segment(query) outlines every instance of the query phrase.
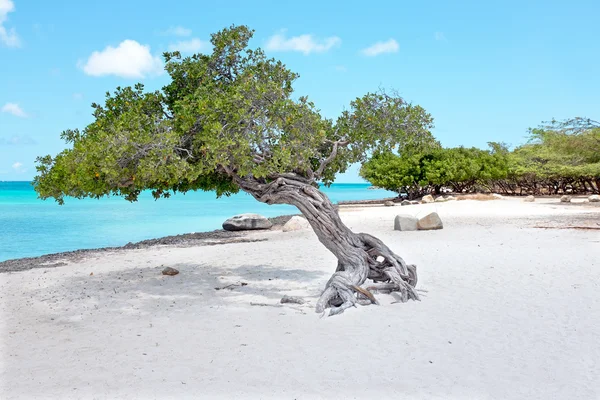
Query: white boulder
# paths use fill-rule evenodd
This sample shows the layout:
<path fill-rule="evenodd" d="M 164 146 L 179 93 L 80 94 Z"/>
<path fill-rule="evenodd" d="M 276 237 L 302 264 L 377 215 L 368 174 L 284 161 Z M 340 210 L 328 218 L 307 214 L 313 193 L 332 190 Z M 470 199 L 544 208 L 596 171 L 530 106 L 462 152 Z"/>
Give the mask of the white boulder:
<path fill-rule="evenodd" d="M 284 232 L 297 231 L 306 229 L 310 228 L 310 225 L 308 221 L 304 218 L 300 216 L 292 216 L 284 225 L 282 229 Z"/>

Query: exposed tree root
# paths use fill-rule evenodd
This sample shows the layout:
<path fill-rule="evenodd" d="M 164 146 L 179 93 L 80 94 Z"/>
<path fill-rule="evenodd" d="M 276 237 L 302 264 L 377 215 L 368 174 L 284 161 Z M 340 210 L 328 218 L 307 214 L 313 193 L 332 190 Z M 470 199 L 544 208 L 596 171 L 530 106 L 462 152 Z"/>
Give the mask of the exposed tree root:
<path fill-rule="evenodd" d="M 329 280 L 316 305 L 316 311 L 321 313 L 330 307 L 330 315 L 340 314 L 345 310 L 358 304 L 363 305 L 380 304 L 368 288 L 363 286 L 368 278 L 376 284 L 384 282 L 387 292 L 399 292 L 401 301 L 420 300 L 415 288 L 417 281 L 416 266 L 406 264 L 404 260 L 393 252 L 380 239 L 365 233 L 354 233 L 342 222 L 336 209 L 326 195 L 315 187 L 313 180 L 293 174 L 281 174 L 272 180 L 262 182 L 252 178 L 233 177 L 241 189 L 251 194 L 257 199 L 268 204 L 291 204 L 297 207 L 307 219 L 321 243 L 339 259 L 336 271 Z"/>
<path fill-rule="evenodd" d="M 363 261 L 348 268 L 345 264 L 339 263 L 336 271 L 327 284 L 325 289 L 317 303 L 316 311 L 320 313 L 327 308 L 331 308 L 329 315 L 336 315 L 341 313 L 345 310 L 358 304 L 363 305 L 380 304 L 370 290 L 384 291 L 388 293 L 399 292 L 401 301 L 405 302 L 409 300 L 421 300 L 415 288 L 417 281 L 416 265 L 407 265 L 402 258 L 394 253 L 380 240 L 368 234 L 356 234 L 363 245 L 355 250 L 363 253 Z M 361 287 L 367 279 L 373 280 L 374 284 L 366 287 Z"/>

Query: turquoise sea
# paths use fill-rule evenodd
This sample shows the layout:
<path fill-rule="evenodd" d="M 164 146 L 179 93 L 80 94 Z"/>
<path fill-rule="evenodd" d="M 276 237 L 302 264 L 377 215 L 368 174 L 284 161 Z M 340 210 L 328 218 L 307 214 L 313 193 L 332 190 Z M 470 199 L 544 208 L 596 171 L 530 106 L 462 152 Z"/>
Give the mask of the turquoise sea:
<path fill-rule="evenodd" d="M 118 246 L 147 239 L 179 234 L 220 229 L 223 221 L 236 214 L 254 212 L 270 217 L 299 212 L 294 206 L 268 205 L 260 203 L 249 195 L 242 193 L 219 199 L 211 192 L 193 192 L 175 195 L 168 199 L 154 200 L 149 193 L 143 193 L 137 203 L 129 203 L 121 198 L 87 199 L 66 199 L 65 205 L 60 206 L 53 200 L 40 201 L 30 182 L 0 182 L 0 261 L 79 249 Z M 382 190 L 368 190 L 369 184 L 334 184 L 329 188 L 323 188 L 332 201 L 375 199 L 395 196 L 393 192 Z"/>

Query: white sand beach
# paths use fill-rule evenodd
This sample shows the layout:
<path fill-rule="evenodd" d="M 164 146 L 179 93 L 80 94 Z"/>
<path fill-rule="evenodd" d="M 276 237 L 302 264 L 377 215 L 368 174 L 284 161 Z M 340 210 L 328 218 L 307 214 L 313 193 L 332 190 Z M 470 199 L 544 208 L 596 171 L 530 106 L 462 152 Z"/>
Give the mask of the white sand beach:
<path fill-rule="evenodd" d="M 517 198 L 493 201 L 459 201 L 410 206 L 341 208 L 341 217 L 353 230 L 375 234 L 408 262 L 418 266 L 421 301 L 401 304 L 391 295 L 376 294 L 382 305 L 351 308 L 339 316 L 324 318 L 314 312 L 314 303 L 335 268 L 335 258 L 320 244 L 312 231 L 267 231 L 250 234 L 260 242 L 193 247 L 156 246 L 147 249 L 94 253 L 60 266 L 0 274 L 1 355 L 0 364 L 0 399 L 15 399 L 482 399 L 600 399 L 600 229 L 600 207 L 559 203 L 558 198 L 526 203 Z M 394 215 L 404 213 L 423 215 L 434 209 L 445 223 L 442 231 L 394 232 Z M 278 304 L 285 294 L 306 298 L 306 305 L 257 306 L 250 303 Z M 160 273 L 166 265 L 180 270 L 178 276 L 165 276 Z"/>

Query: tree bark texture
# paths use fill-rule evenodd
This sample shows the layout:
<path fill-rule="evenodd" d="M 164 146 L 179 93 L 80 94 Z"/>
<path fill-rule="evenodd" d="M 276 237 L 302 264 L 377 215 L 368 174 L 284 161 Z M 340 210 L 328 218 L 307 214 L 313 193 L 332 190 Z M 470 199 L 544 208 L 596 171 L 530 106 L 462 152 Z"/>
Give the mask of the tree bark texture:
<path fill-rule="evenodd" d="M 267 183 L 262 183 L 255 179 L 241 178 L 234 178 L 242 190 L 250 194 L 258 200 L 268 204 L 288 204 L 296 206 L 307 219 L 322 244 L 335 255 L 338 261 L 336 271 L 329 280 L 316 305 L 316 312 L 321 313 L 330 308 L 329 315 L 334 315 L 356 305 L 379 304 L 368 288 L 362 286 L 369 279 L 375 282 L 387 282 L 386 291 L 399 291 L 402 301 L 420 300 L 415 288 L 417 281 L 416 266 L 406 264 L 404 260 L 393 252 L 380 239 L 365 233 L 354 233 L 341 221 L 337 210 L 326 195 L 315 187 L 311 181 L 295 174 L 282 175 Z"/>

